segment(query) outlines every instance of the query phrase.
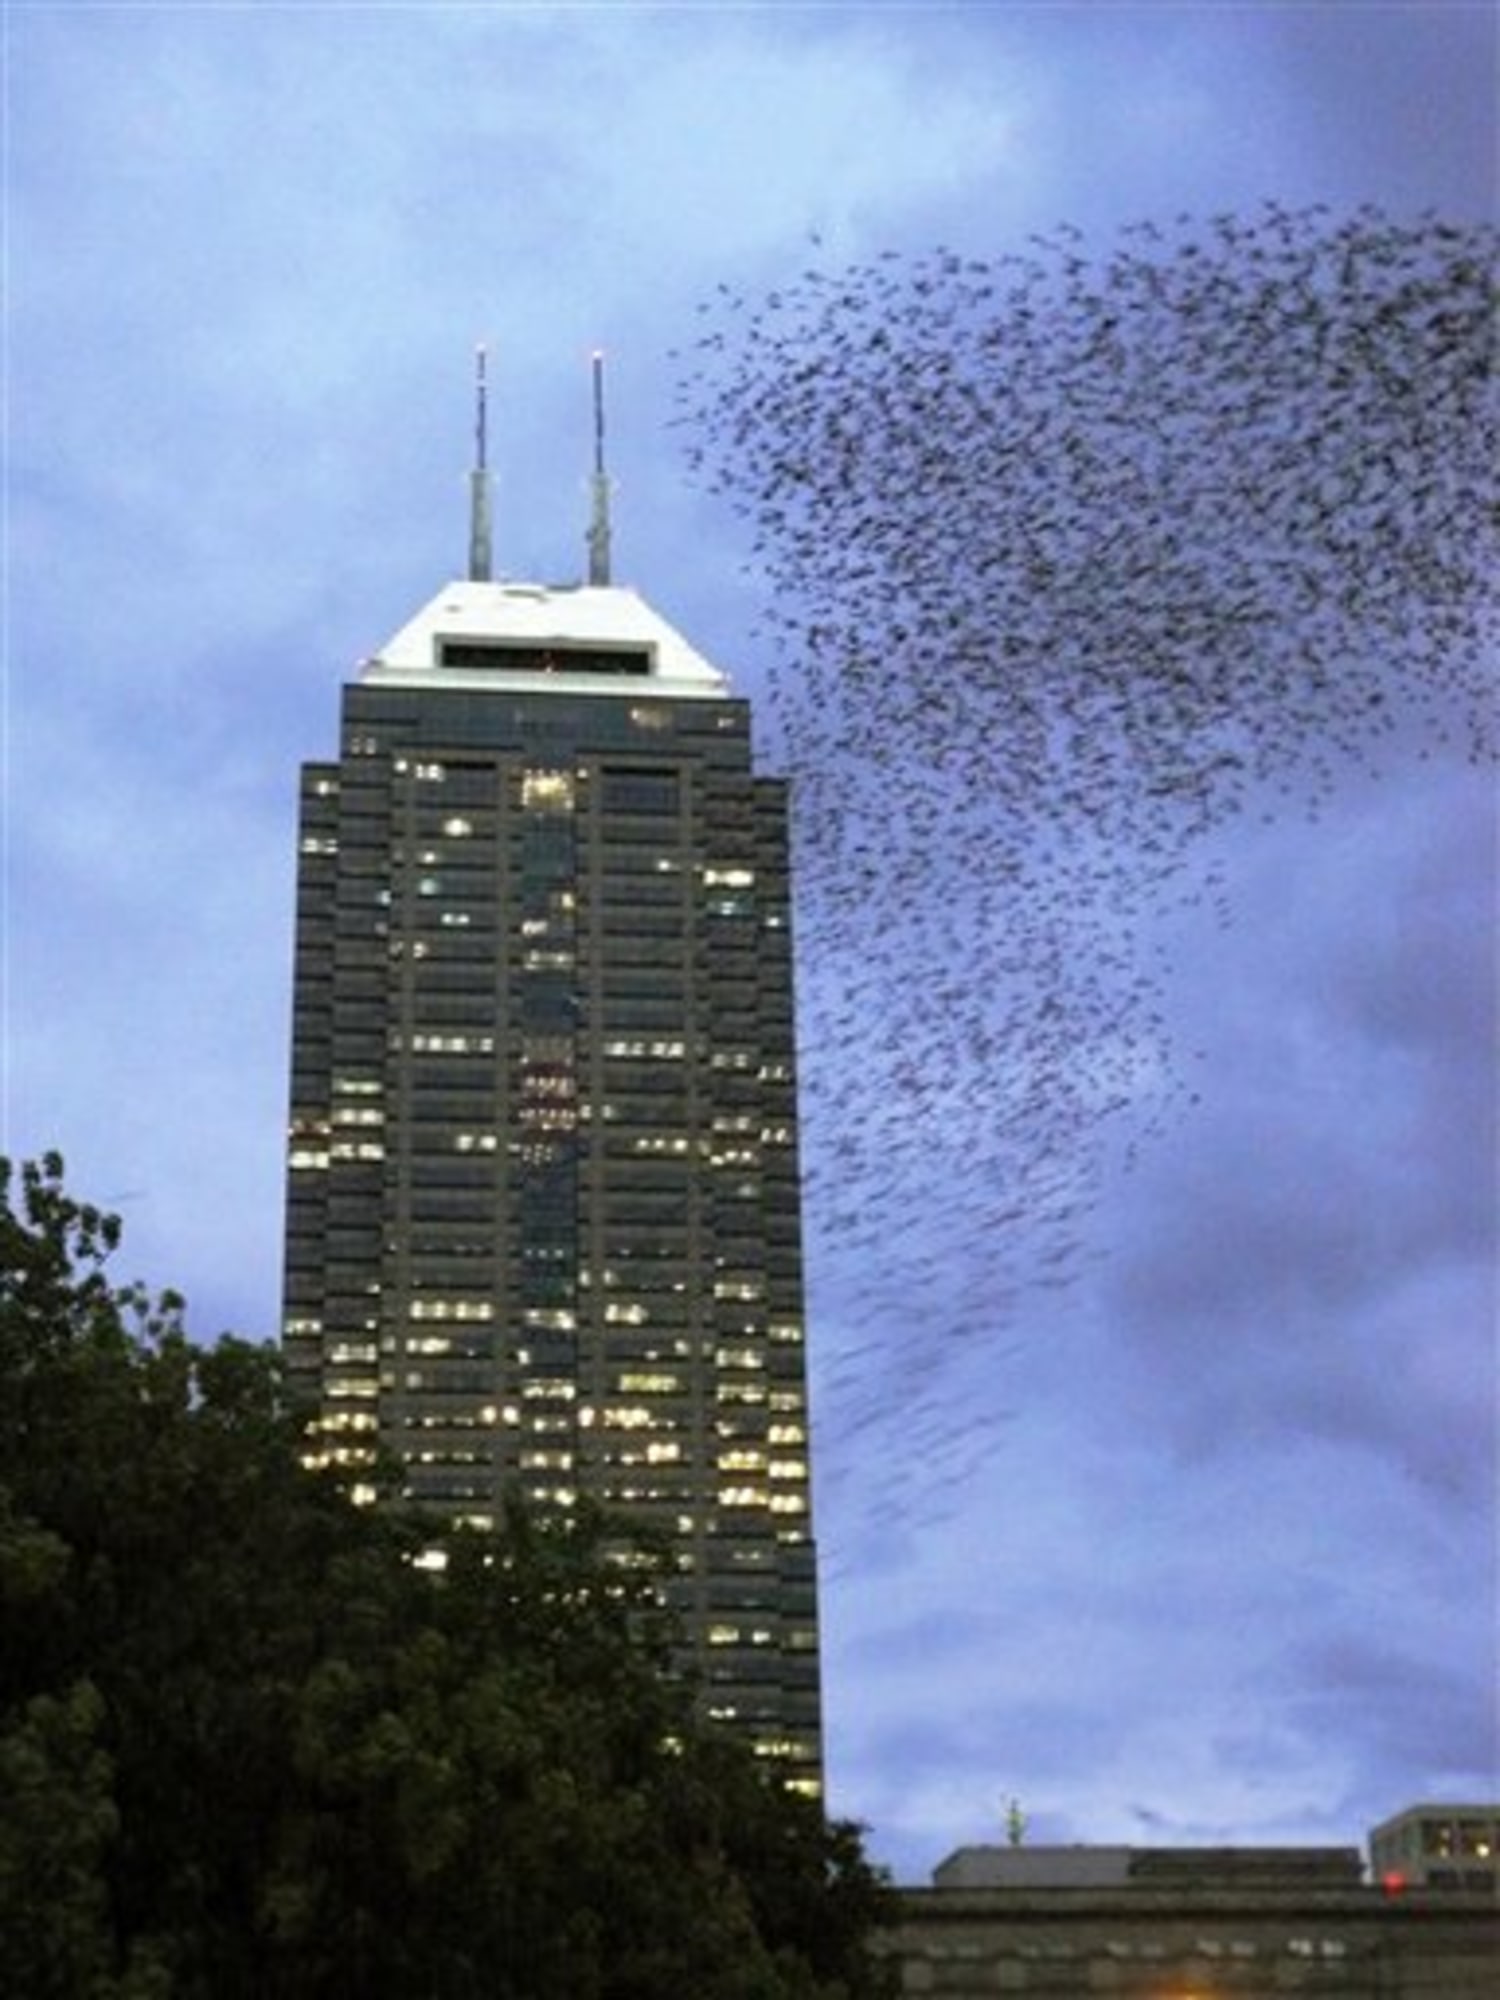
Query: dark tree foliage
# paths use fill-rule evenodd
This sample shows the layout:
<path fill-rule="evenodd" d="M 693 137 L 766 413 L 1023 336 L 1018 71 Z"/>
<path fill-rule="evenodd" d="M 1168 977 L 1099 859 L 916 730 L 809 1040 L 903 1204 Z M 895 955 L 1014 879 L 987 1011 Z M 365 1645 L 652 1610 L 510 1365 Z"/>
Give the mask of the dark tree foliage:
<path fill-rule="evenodd" d="M 20 2000 L 377 2000 L 388 1994 L 435 2000 L 850 2000 L 882 1990 L 866 1942 L 888 1895 L 851 1830 L 768 1782 L 744 1748 L 704 1732 L 664 1665 L 666 1635 L 648 1564 L 611 1562 L 604 1522 L 549 1530 L 517 1514 L 496 1537 L 463 1537 L 389 1510 L 355 1509 L 331 1480 L 303 1469 L 272 1351 L 227 1338 L 206 1349 L 187 1340 L 178 1300 L 111 1284 L 104 1270 L 119 1224 L 66 1194 L 52 1155 L 0 1178 L 0 1988 Z M 416 1562 L 441 1545 L 445 1570 Z"/>

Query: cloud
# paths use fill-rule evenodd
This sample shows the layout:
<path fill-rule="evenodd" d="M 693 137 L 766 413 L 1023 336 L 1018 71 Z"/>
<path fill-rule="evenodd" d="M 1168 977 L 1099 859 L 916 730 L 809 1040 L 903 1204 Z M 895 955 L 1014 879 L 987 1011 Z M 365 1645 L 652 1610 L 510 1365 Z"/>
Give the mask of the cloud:
<path fill-rule="evenodd" d="M 1100 237 L 1120 221 L 1285 199 L 1492 208 L 1494 22 L 1477 9 L 1336 8 L 570 9 L 28 9 L 10 22 L 10 862 L 8 1143 L 65 1148 L 79 1192 L 124 1207 L 127 1269 L 188 1290 L 199 1330 L 269 1331 L 276 1317 L 296 764 L 333 748 L 338 679 L 462 561 L 470 343 L 494 343 L 498 542 L 506 569 L 561 575 L 582 553 L 586 350 L 608 345 L 624 567 L 754 694 L 770 649 L 739 529 L 685 484 L 668 361 L 716 283 L 769 287 L 804 264 L 941 241 L 995 255 L 1066 219 Z M 1005 1798 L 1020 1796 L 1038 1838 L 1350 1838 L 1421 1792 L 1492 1784 L 1493 1551 L 1493 797 L 1487 781 L 1443 760 L 1344 788 L 1315 827 L 1240 828 L 1224 855 L 1233 921 L 1196 909 L 1161 926 L 1200 1101 L 1122 1171 L 1110 1138 L 1095 1163 L 1107 1193 L 1067 1271 L 1029 1264 L 1010 1186 L 958 1203 L 953 1130 L 909 1104 L 890 1123 L 902 1218 L 879 1258 L 843 1254 L 816 1217 L 813 1309 L 830 1760 L 835 1808 L 876 1821 L 876 1848 L 916 1875 L 962 1839 L 998 1838 Z"/>
<path fill-rule="evenodd" d="M 1500 1731 L 1491 1698 L 1459 1665 L 1409 1641 L 1399 1627 L 1383 1640 L 1349 1633 L 1313 1644 L 1295 1662 L 1299 1692 L 1288 1707 L 1308 1739 L 1335 1734 L 1363 1783 L 1376 1785 L 1392 1763 L 1408 1762 L 1429 1773 L 1436 1796 L 1490 1796 L 1500 1751 Z"/>
<path fill-rule="evenodd" d="M 1451 214 L 1494 214 L 1494 152 L 1499 127 L 1493 91 L 1463 89 L 1462 77 L 1494 77 L 1500 46 L 1500 25 L 1490 7 L 1446 7 L 1438 33 L 1429 7 L 1416 0 L 1385 8 L 1365 4 L 1318 8 L 1262 7 L 1254 10 L 1256 34 L 1272 94 L 1287 105 L 1286 135 L 1297 146 L 1299 172 L 1324 196 L 1353 175 L 1385 189 L 1385 198 L 1408 212 L 1436 205 Z"/>
<path fill-rule="evenodd" d="M 1493 903 L 1493 798 L 1484 779 L 1459 772 L 1367 787 L 1313 837 L 1283 826 L 1247 853 L 1235 923 L 1189 966 L 1179 996 L 1206 1051 L 1199 1070 L 1206 1108 L 1151 1157 L 1123 1206 L 1126 1252 L 1117 1300 L 1131 1340 L 1169 1369 L 1210 1339 L 1216 1360 L 1261 1340 L 1278 1365 L 1334 1313 L 1369 1312 L 1396 1291 L 1419 1313 L 1422 1288 L 1483 1287 L 1491 1262 L 1493 1155 L 1494 993 L 1487 937 Z M 1348 1362 L 1365 1365 L 1374 1328 L 1366 1328 Z M 1383 1329 L 1399 1347 L 1405 1315 Z"/>

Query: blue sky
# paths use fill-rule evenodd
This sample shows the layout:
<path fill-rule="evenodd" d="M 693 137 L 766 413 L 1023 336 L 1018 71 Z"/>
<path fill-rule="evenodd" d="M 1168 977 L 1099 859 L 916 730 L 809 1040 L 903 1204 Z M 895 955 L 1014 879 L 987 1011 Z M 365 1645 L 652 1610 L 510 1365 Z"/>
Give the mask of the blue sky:
<path fill-rule="evenodd" d="M 1130 221 L 1317 201 L 1478 218 L 1496 207 L 1496 10 L 1490 5 L 1144 5 L 672 6 L 12 5 L 7 15 L 5 1150 L 62 1149 L 76 1187 L 125 1215 L 127 1273 L 185 1289 L 197 1332 L 275 1330 L 297 765 L 334 747 L 339 681 L 463 563 L 472 344 L 491 343 L 497 561 L 507 574 L 568 577 L 584 559 L 590 349 L 609 351 L 617 567 L 755 699 L 770 674 L 769 605 L 740 520 L 690 482 L 673 391 L 703 303 L 721 283 L 756 297 L 804 268 L 944 245 L 993 256 L 1065 221 L 1103 243 Z M 1038 1839 L 1348 1840 L 1417 1797 L 1495 1793 L 1493 786 L 1454 757 L 1345 780 L 1313 826 L 1298 814 L 1221 836 L 1230 918 L 1175 924 L 1169 1002 L 1198 1093 L 1127 1172 L 1105 1159 L 1072 1284 L 1050 1288 L 1026 1259 L 1026 1203 L 998 1253 L 934 1187 L 906 1245 L 857 1258 L 815 1205 L 810 1219 L 831 1801 L 907 1879 L 962 1842 L 1000 1837 L 1006 1799 L 1020 1797 Z"/>

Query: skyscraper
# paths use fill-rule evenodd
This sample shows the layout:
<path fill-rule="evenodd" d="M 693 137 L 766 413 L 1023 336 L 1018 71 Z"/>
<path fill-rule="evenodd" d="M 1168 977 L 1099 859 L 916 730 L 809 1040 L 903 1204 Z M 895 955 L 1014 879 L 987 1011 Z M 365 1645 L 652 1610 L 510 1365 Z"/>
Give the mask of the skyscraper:
<path fill-rule="evenodd" d="M 291 1381 L 311 1412 L 316 1454 L 347 1468 L 359 1498 L 378 1451 L 398 1464 L 410 1499 L 483 1528 L 516 1490 L 538 1509 L 566 1509 L 587 1494 L 662 1531 L 676 1557 L 675 1592 L 707 1709 L 739 1727 L 801 1787 L 816 1788 L 820 1762 L 815 1560 L 810 1507 L 785 787 L 752 771 L 749 711 L 720 674 L 635 593 L 609 582 L 607 491 L 599 458 L 588 585 L 551 587 L 490 580 L 482 386 L 469 578 L 448 584 L 371 658 L 344 691 L 340 756 L 303 768 L 294 996 L 284 1341 Z"/>

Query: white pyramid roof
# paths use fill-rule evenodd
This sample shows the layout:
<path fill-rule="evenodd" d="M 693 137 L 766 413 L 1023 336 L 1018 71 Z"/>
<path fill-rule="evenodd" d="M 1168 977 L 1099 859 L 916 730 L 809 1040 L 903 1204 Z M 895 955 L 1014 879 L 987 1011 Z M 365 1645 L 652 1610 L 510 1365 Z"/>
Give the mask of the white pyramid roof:
<path fill-rule="evenodd" d="M 727 677 L 706 660 L 632 589 L 614 586 L 557 587 L 523 583 L 460 580 L 449 584 L 361 666 L 363 681 L 411 686 L 635 696 L 648 692 L 677 697 L 722 698 L 731 693 Z M 590 653 L 641 651 L 646 663 L 644 674 L 589 671 Z M 547 672 L 527 670 L 520 649 L 551 653 Z M 454 645 L 466 647 L 464 663 L 445 662 L 445 653 Z M 506 648 L 519 649 L 515 665 L 506 664 Z M 577 655 L 578 671 L 569 671 L 568 655 Z"/>

